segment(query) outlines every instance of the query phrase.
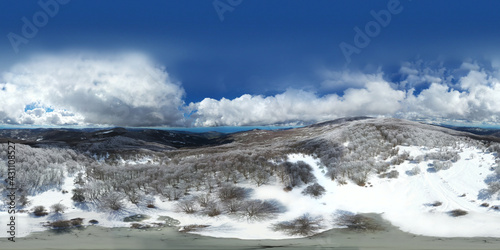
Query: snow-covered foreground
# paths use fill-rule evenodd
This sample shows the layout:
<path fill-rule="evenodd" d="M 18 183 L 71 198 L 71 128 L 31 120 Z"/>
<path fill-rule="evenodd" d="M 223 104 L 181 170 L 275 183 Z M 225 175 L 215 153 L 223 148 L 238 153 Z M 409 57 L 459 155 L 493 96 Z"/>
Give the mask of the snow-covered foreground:
<path fill-rule="evenodd" d="M 146 214 L 152 217 L 141 223 L 158 222 L 158 216 L 169 216 L 180 221 L 181 225 L 200 224 L 211 226 L 196 232 L 208 236 L 250 239 L 279 239 L 295 237 L 271 230 L 270 226 L 274 223 L 293 219 L 307 213 L 313 216 L 322 216 L 326 230 L 336 227 L 332 222 L 335 215 L 343 211 L 358 213 L 381 213 L 384 218 L 404 231 L 421 235 L 447 237 L 468 237 L 483 236 L 500 237 L 500 211 L 480 206 L 481 204 L 500 205 L 500 201 L 495 198 L 482 197 L 479 192 L 487 187 L 484 180 L 493 171 L 489 169 L 495 164 L 494 155 L 471 147 L 463 149 L 460 155 L 461 159 L 455 163 L 450 169 L 434 172 L 428 165 L 431 161 L 424 161 L 417 164 L 407 161 L 400 165 L 393 167 L 400 173 L 397 179 L 380 178 L 375 175 L 370 176 L 365 188 L 350 182 L 342 186 L 324 176 L 323 170 L 318 161 L 311 156 L 296 154 L 288 155 L 289 162 L 304 161 L 312 166 L 318 183 L 326 189 L 326 193 L 318 199 L 301 194 L 306 185 L 286 193 L 281 184 L 269 184 L 258 187 L 248 184 L 238 184 L 253 189 L 251 199 L 276 199 L 286 207 L 286 211 L 271 219 L 256 221 L 223 214 L 215 217 L 193 214 L 185 214 L 176 210 L 176 202 L 163 201 L 157 198 L 155 204 L 157 208 L 149 208 L 130 204 L 123 210 L 116 212 L 101 212 L 96 208 L 75 206 L 71 199 L 74 177 L 67 176 L 62 189 L 70 192 L 64 194 L 59 190 L 51 190 L 41 193 L 34 197 L 28 197 L 31 201 L 31 207 L 42 205 L 47 208 L 58 202 L 68 207 L 64 214 L 58 215 L 52 213 L 44 217 L 34 217 L 28 213 L 17 213 L 17 237 L 27 236 L 31 232 L 45 230 L 42 222 L 81 217 L 85 219 L 85 225 L 92 219 L 98 220 L 101 227 L 129 227 L 130 223 L 122 221 L 124 217 L 136 214 Z M 400 146 L 400 151 L 407 151 L 412 156 L 417 156 L 436 149 Z M 455 209 L 462 209 L 468 211 L 467 215 L 453 218 L 448 212 Z M 7 221 L 8 215 L 6 210 L 0 210 L 1 221 Z M 422 170 L 416 175 L 408 174 L 416 165 Z M 441 206 L 431 206 L 436 201 L 442 202 Z"/>

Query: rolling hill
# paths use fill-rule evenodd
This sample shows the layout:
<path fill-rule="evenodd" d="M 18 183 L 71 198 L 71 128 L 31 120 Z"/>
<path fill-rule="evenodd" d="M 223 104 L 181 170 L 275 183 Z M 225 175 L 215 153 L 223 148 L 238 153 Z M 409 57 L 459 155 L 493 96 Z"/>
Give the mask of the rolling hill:
<path fill-rule="evenodd" d="M 23 236 L 34 230 L 42 230 L 71 219 L 82 218 L 81 224 L 89 225 L 93 219 L 103 226 L 136 227 L 178 226 L 183 230 L 210 236 L 246 238 L 250 239 L 303 237 L 336 227 L 344 227 L 359 230 L 370 229 L 365 213 L 380 213 L 383 218 L 404 231 L 422 235 L 462 237 L 487 236 L 500 237 L 500 166 L 500 146 L 498 137 L 391 118 L 379 118 L 358 117 L 340 119 L 295 129 L 273 131 L 257 130 L 229 134 L 209 133 L 200 134 L 153 130 L 132 130 L 123 128 L 89 131 L 50 129 L 1 131 L 0 166 L 3 179 L 7 178 L 7 140 L 16 141 L 16 169 L 18 218 L 20 224 L 28 225 L 18 235 Z M 65 213 L 55 210 L 54 204 L 61 204 Z M 2 185 L 3 195 L 7 195 L 7 183 Z M 0 216 L 8 216 L 3 204 Z M 32 215 L 43 206 L 41 216 Z"/>

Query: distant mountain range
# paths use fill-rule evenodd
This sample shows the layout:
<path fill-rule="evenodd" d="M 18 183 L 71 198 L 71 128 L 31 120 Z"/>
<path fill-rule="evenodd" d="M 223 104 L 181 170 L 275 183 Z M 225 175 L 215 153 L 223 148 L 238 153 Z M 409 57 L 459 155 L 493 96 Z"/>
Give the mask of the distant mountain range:
<path fill-rule="evenodd" d="M 463 127 L 447 125 L 441 125 L 441 126 L 455 130 L 467 132 L 479 135 L 485 135 L 497 137 L 500 137 L 500 129 L 490 128 L 470 127 Z"/>
<path fill-rule="evenodd" d="M 111 129 L 101 130 L 84 129 L 80 130 L 76 129 L 57 129 L 53 128 L 41 129 L 10 129 L 0 130 L 0 143 L 10 140 L 20 143 L 37 147 L 50 146 L 67 147 L 80 149 L 85 151 L 93 149 L 111 151 L 117 150 L 146 149 L 154 151 L 171 150 L 171 149 L 197 147 L 224 144 L 232 141 L 228 135 L 216 132 L 196 133 L 192 133 L 180 131 L 172 131 L 148 129 L 129 129 L 119 127 Z"/>
<path fill-rule="evenodd" d="M 0 129 L 0 144 L 9 140 L 36 147 L 54 146 L 68 148 L 72 148 L 91 152 L 96 151 L 100 152 L 105 151 L 110 152 L 124 150 L 131 150 L 144 149 L 154 151 L 159 151 L 220 145 L 232 142 L 243 133 L 255 133 L 262 130 L 255 129 L 251 131 L 239 132 L 230 134 L 217 132 L 209 132 L 197 133 L 181 131 L 167 130 L 147 129 L 127 128 L 118 127 L 108 129 L 86 128 L 82 129 L 60 128 L 14 129 Z M 462 136 L 468 136 L 475 139 L 483 140 L 500 141 L 500 129 L 489 129 L 474 127 L 461 127 L 442 125 L 438 127 L 441 127 L 461 132 L 467 132 Z M 359 120 L 374 119 L 370 117 L 349 117 L 315 124 L 301 128 L 296 128 L 296 130 L 309 130 L 328 126 L 341 124 Z"/>

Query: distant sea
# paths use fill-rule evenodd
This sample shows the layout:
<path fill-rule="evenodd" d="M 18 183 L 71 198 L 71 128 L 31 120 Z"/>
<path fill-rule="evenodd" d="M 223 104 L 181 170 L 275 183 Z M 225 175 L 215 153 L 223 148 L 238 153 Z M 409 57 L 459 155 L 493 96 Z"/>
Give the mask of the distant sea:
<path fill-rule="evenodd" d="M 134 130 L 141 129 L 167 130 L 178 131 L 182 131 L 194 133 L 216 132 L 223 133 L 233 133 L 258 129 L 261 130 L 282 130 L 296 128 L 303 126 L 221 126 L 219 127 L 193 127 L 189 128 L 185 127 L 127 127 L 125 128 Z M 78 129 L 94 131 L 99 130 L 105 130 L 115 128 L 113 127 L 88 127 L 74 126 L 60 127 L 32 126 L 9 125 L 0 125 L 0 129 Z"/>

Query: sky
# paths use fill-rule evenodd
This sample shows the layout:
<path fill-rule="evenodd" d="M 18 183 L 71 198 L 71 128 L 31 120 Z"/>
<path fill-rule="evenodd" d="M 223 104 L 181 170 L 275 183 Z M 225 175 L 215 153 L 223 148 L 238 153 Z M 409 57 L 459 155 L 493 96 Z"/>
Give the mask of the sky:
<path fill-rule="evenodd" d="M 500 126 L 500 117 L 500 27 L 500 1 L 420 1 L 402 0 L 346 1 L 314 0 L 154 0 L 145 1 L 125 0 L 46 0 L 28 1 L 0 0 L 0 125 L 77 126 L 159 126 L 163 127 L 288 125 L 307 124 L 349 116 L 383 116 L 437 123 Z"/>

